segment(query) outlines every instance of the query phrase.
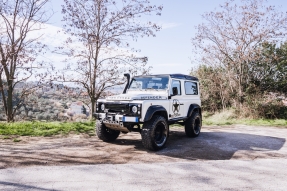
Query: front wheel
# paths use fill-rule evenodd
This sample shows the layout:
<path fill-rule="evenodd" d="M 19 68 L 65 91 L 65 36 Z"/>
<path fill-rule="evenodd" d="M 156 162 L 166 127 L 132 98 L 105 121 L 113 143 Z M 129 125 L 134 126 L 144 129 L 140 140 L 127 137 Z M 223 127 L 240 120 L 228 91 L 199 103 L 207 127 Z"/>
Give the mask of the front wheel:
<path fill-rule="evenodd" d="M 106 127 L 102 122 L 97 120 L 96 125 L 96 131 L 98 138 L 106 142 L 111 142 L 115 140 L 119 136 L 120 132 L 120 131 L 113 130 Z"/>
<path fill-rule="evenodd" d="M 202 122 L 201 123 L 201 118 L 200 114 L 196 112 L 197 113 L 193 113 L 186 121 L 185 124 L 185 132 L 188 137 L 196 137 L 200 134 Z"/>
<path fill-rule="evenodd" d="M 154 151 L 162 149 L 165 146 L 168 136 L 169 129 L 168 126 L 166 119 L 163 117 L 158 115 L 154 115 L 149 121 L 144 123 L 141 133 L 143 146 L 147 149 Z"/>

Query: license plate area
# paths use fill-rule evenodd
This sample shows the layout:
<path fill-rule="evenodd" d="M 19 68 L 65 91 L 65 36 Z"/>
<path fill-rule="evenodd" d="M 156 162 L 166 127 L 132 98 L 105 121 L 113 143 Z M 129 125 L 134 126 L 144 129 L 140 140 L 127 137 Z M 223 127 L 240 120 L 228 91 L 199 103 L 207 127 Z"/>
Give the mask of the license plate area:
<path fill-rule="evenodd" d="M 123 116 L 122 121 L 125 122 L 139 122 L 139 118 L 137 117 L 131 117 Z"/>

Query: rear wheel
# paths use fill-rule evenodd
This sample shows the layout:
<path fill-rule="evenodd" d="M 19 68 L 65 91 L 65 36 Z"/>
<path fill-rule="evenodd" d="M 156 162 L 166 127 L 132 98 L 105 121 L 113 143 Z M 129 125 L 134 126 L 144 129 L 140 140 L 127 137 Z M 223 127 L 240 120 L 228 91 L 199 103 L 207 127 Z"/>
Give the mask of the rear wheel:
<path fill-rule="evenodd" d="M 165 145 L 168 137 L 169 128 L 165 118 L 161 116 L 157 115 L 156 115 L 152 117 L 148 122 L 144 123 L 143 128 L 141 132 L 143 146 L 148 149 L 153 151 L 162 149 Z"/>
<path fill-rule="evenodd" d="M 120 131 L 113 130 L 106 127 L 102 122 L 97 120 L 96 125 L 96 131 L 98 138 L 106 142 L 111 142 L 115 140 L 119 136 L 120 132 Z"/>
<path fill-rule="evenodd" d="M 199 113 L 196 112 L 192 114 L 191 117 L 189 117 L 185 123 L 185 132 L 188 137 L 196 137 L 200 134 L 202 122 L 201 121 L 201 117 Z"/>

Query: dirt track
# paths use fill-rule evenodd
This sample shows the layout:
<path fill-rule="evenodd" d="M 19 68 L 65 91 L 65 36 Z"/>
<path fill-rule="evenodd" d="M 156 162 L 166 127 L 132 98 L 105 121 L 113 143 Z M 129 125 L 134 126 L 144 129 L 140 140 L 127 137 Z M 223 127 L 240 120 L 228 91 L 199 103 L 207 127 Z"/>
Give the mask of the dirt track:
<path fill-rule="evenodd" d="M 91 137 L 84 135 L 70 135 L 66 137 L 20 137 L 21 142 L 13 142 L 13 139 L 0 139 L 0 168 L 19 167 L 41 165 L 47 166 L 56 165 L 100 164 L 105 163 L 111 164 L 134 163 L 175 162 L 181 162 L 193 160 L 234 160 L 239 159 L 248 160 L 252 160 L 260 158 L 287 158 L 287 148 L 286 144 L 287 134 L 287 128 L 265 127 L 258 127 L 238 125 L 234 126 L 227 126 L 223 127 L 213 126 L 203 127 L 201 135 L 196 138 L 188 138 L 185 136 L 184 129 L 179 127 L 172 127 L 169 139 L 165 149 L 157 152 L 151 152 L 144 149 L 141 142 L 141 137 L 139 133 L 121 134 L 119 138 L 113 143 L 104 143 L 95 136 Z"/>

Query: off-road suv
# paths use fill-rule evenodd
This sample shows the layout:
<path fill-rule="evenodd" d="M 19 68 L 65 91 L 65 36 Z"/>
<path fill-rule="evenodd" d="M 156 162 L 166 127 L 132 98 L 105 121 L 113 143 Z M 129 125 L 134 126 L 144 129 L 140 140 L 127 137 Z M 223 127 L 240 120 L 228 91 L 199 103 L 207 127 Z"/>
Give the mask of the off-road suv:
<path fill-rule="evenodd" d="M 188 137 L 196 137 L 200 134 L 201 126 L 201 105 L 198 80 L 196 77 L 180 74 L 155 75 L 139 76 L 134 76 L 130 82 L 130 74 L 124 74 L 127 78 L 127 84 L 122 94 L 108 97 L 105 99 L 98 100 L 96 107 L 96 113 L 93 115 L 97 118 L 96 127 L 97 136 L 103 141 L 110 142 L 115 140 L 119 136 L 120 132 L 125 133 L 135 131 L 141 133 L 143 146 L 150 150 L 158 150 L 164 147 L 169 135 L 169 125 L 177 123 L 185 126 L 185 132 Z"/>

